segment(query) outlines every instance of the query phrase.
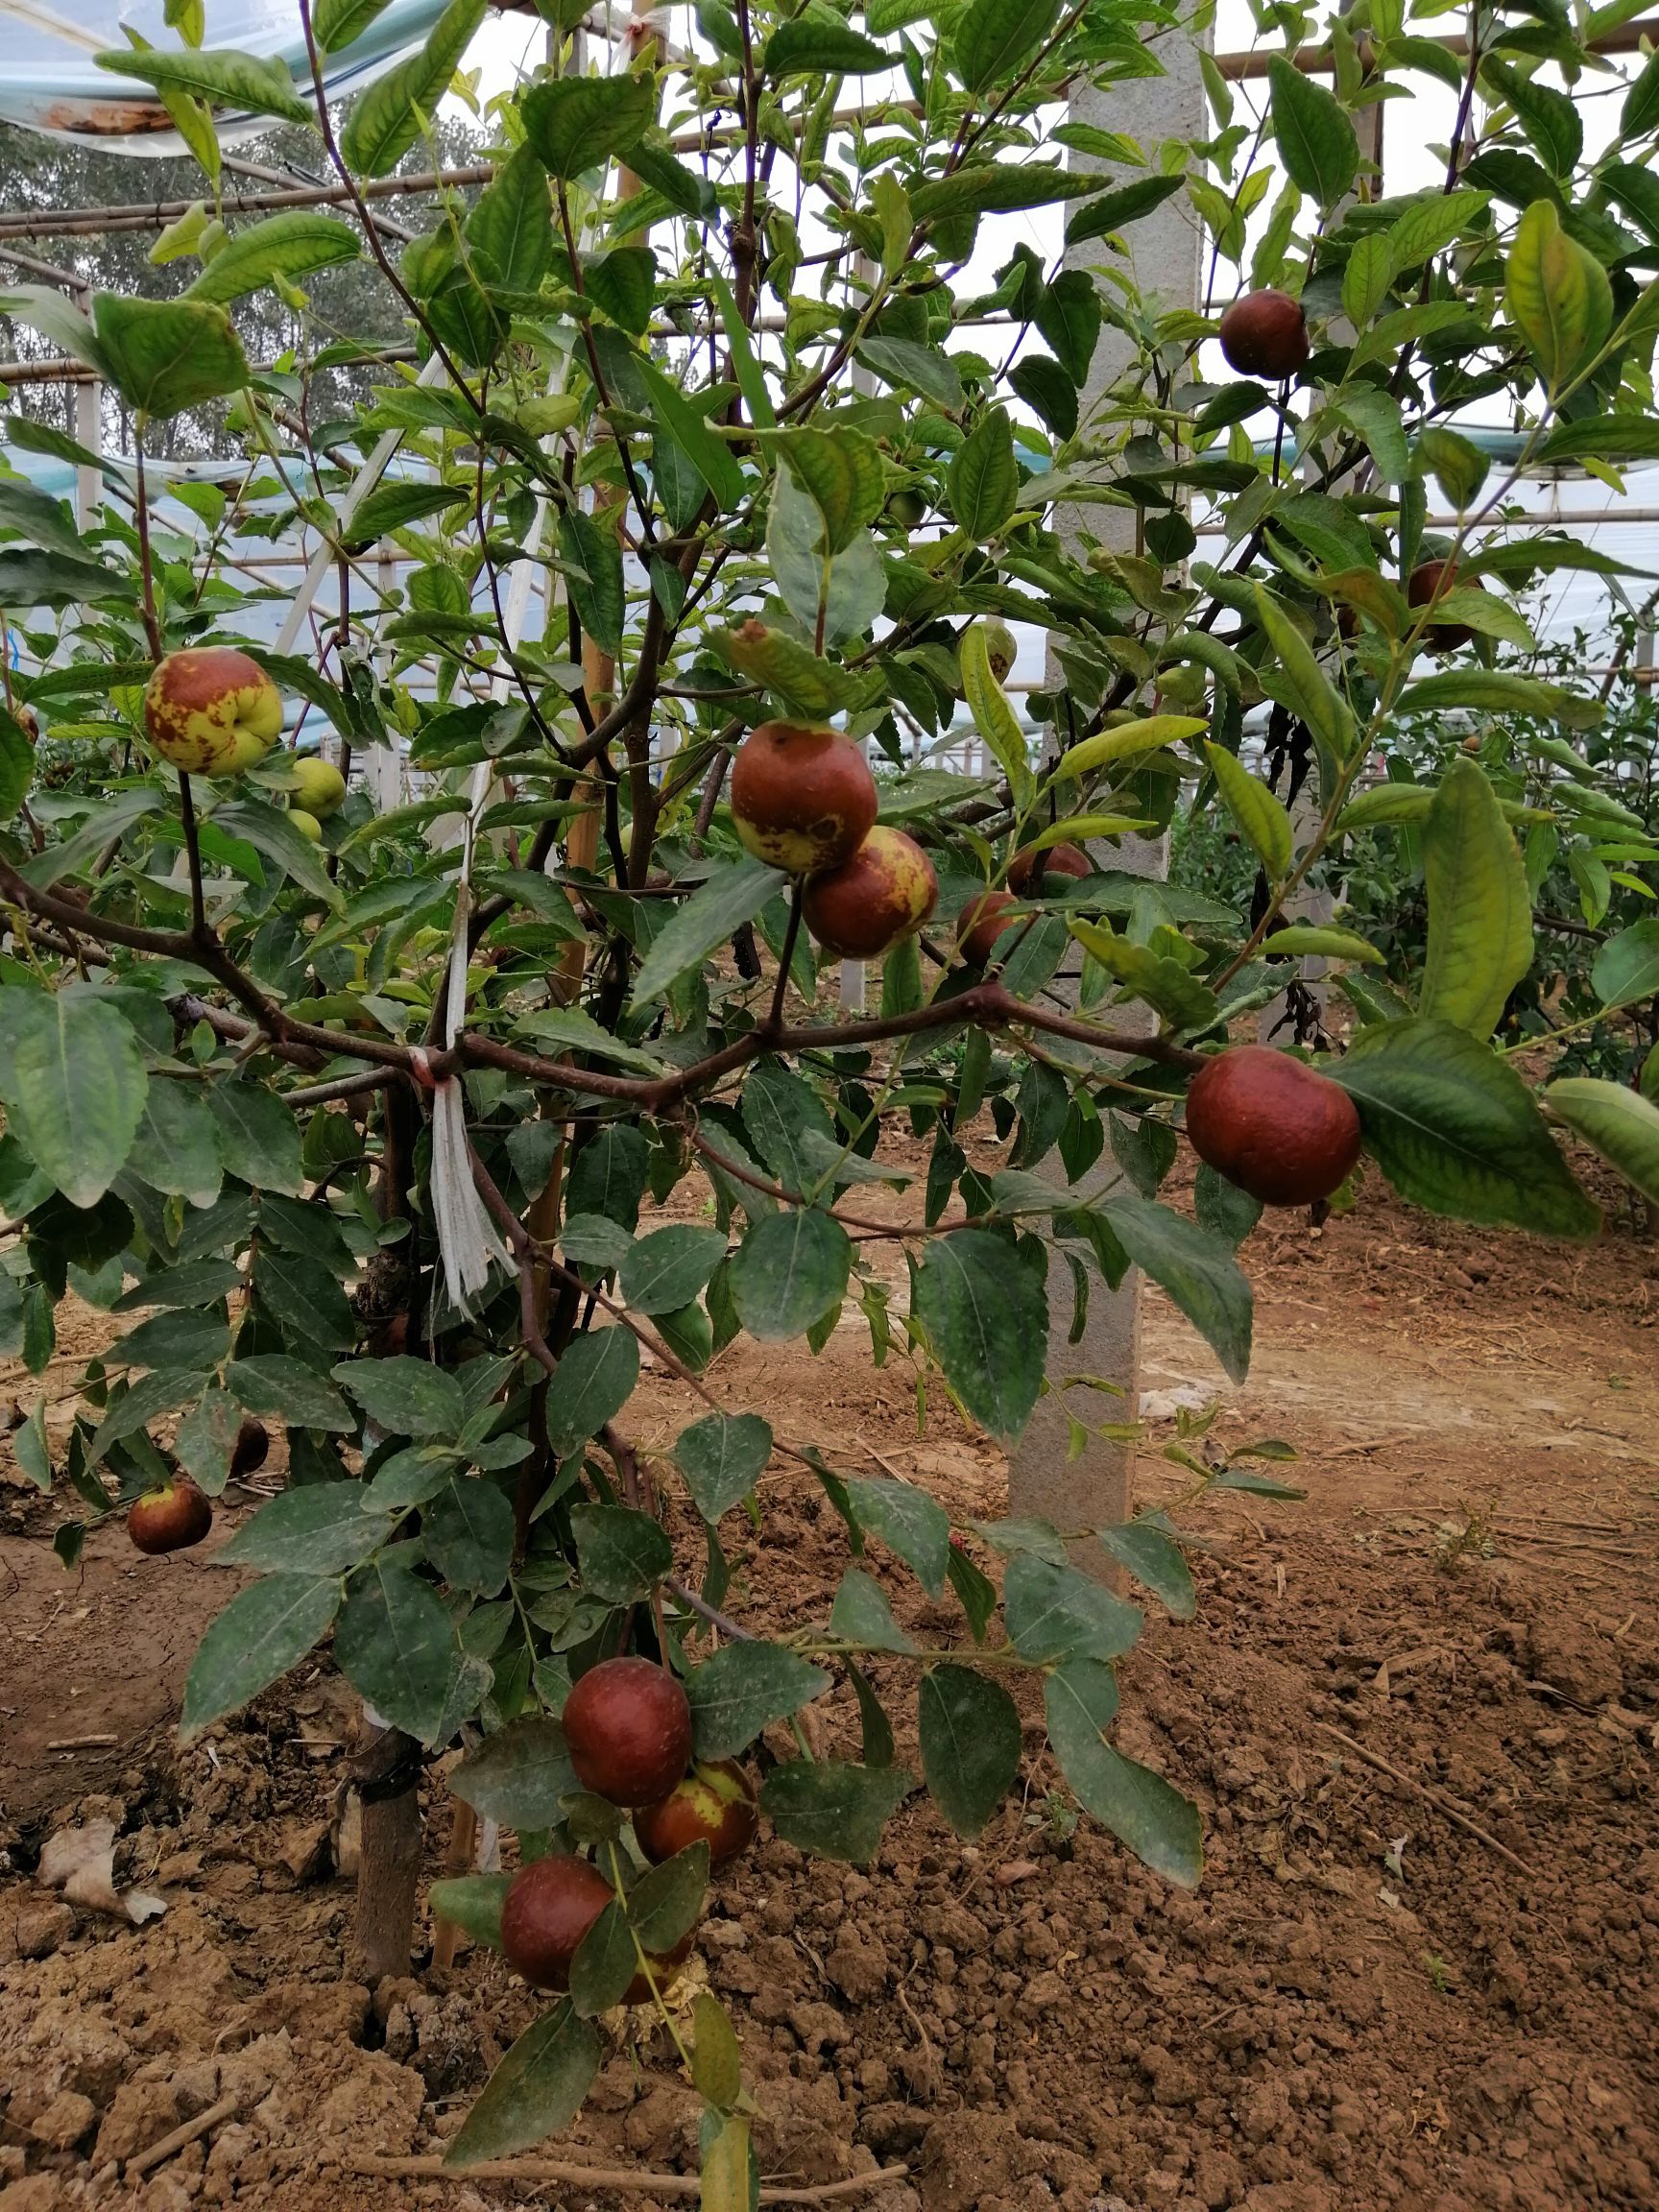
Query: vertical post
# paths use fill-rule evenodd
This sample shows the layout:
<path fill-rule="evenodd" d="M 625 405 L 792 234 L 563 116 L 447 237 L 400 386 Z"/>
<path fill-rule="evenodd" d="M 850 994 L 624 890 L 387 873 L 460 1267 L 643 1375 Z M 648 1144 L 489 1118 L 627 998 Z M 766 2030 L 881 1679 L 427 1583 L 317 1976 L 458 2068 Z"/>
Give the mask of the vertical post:
<path fill-rule="evenodd" d="M 865 1008 L 866 965 L 861 959 L 845 959 L 840 963 L 839 1000 L 842 1011 L 851 1014 L 861 1014 Z M 854 391 L 866 397 L 874 392 L 876 379 L 873 373 L 856 361 L 852 372 L 852 384 Z M 861 253 L 854 258 L 854 274 L 861 280 L 873 283 L 875 276 L 874 264 L 868 255 Z M 869 746 L 866 738 L 859 748 L 868 757 Z"/>
<path fill-rule="evenodd" d="M 1051 1389 L 1041 1401 L 1011 1464 L 1010 1509 L 1074 1532 L 1124 1521 L 1132 1509 L 1132 1447 L 1093 1436 L 1077 1457 L 1069 1460 L 1069 1411 L 1092 1426 L 1133 1422 L 1139 1411 L 1140 1279 L 1133 1269 L 1115 1294 L 1092 1285 L 1086 1323 L 1077 1343 L 1070 1344 L 1073 1301 L 1069 1269 L 1054 1263 L 1049 1270 L 1050 1333 L 1046 1372 L 1053 1386 L 1070 1376 L 1097 1376 L 1123 1392 L 1121 1398 L 1097 1391 Z M 1193 140 L 1205 135 L 1204 96 L 1195 42 L 1177 32 L 1159 47 L 1167 73 L 1101 90 L 1074 87 L 1068 106 L 1070 122 L 1130 132 L 1151 156 L 1165 139 Z M 1199 303 L 1199 239 L 1190 209 L 1171 200 L 1129 229 L 1133 275 L 1144 297 L 1166 311 Z M 1121 377 L 1135 356 L 1126 337 L 1109 324 L 1102 329 L 1081 398 L 1083 415 Z M 1124 837 L 1121 850 L 1098 849 L 1096 864 L 1162 878 L 1167 871 L 1167 839 Z M 1089 509 L 1092 538 L 1114 551 L 1135 551 L 1135 516 L 1127 510 Z M 1105 1580 L 1118 1575 L 1103 1549 L 1091 1539 L 1071 1546 L 1076 1564 Z M 1105 256 L 1092 242 L 1067 256 L 1069 264 L 1089 268 Z M 1066 1169 L 1052 1152 L 1040 1171 L 1064 1183 Z M 1080 1196 L 1117 1172 L 1109 1166 L 1085 1182 Z M 1069 512 L 1058 527 L 1081 533 Z"/>
<path fill-rule="evenodd" d="M 78 443 L 94 454 L 102 455 L 102 381 L 91 377 L 75 386 L 75 435 Z M 77 470 L 76 512 L 78 526 L 83 533 L 90 529 L 97 520 L 103 498 L 102 471 L 99 468 L 83 464 Z M 84 312 L 91 313 L 92 293 L 83 292 L 77 301 Z"/>

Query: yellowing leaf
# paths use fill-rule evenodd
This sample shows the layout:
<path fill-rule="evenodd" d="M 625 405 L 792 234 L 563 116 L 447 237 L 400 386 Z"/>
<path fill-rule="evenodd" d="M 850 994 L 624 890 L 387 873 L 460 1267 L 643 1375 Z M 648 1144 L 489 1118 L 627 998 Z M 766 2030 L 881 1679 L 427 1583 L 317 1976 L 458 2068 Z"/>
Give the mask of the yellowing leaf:
<path fill-rule="evenodd" d="M 1014 709 L 991 669 L 987 636 L 983 624 L 972 625 L 959 643 L 959 662 L 963 688 L 977 733 L 1007 776 L 1016 806 L 1023 812 L 1036 791 L 1026 738 Z"/>
<path fill-rule="evenodd" d="M 1209 724 L 1200 717 L 1165 714 L 1138 719 L 1083 740 L 1063 754 L 1050 778 L 1050 782 L 1078 778 L 1105 765 L 1129 759 L 1201 735 Z"/>

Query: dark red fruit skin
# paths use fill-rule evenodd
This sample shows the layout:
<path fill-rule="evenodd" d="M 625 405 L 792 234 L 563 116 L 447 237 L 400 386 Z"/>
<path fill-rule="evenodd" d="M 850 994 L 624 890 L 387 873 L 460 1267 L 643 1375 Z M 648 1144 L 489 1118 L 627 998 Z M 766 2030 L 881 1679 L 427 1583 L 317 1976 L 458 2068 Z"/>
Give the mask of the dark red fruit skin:
<path fill-rule="evenodd" d="M 1017 852 L 1007 868 L 1006 880 L 1008 889 L 1020 897 L 1041 894 L 1045 876 L 1058 875 L 1080 880 L 1094 873 L 1093 865 L 1081 848 L 1068 841 L 1040 852 L 1028 847 Z"/>
<path fill-rule="evenodd" d="M 229 1472 L 232 1478 L 239 1478 L 255 1471 L 265 1463 L 269 1448 L 269 1436 L 264 1425 L 251 1416 L 241 1423 L 231 1453 Z"/>
<path fill-rule="evenodd" d="M 561 1721 L 573 1767 L 584 1789 L 631 1810 L 649 1805 L 667 1795 L 691 1763 L 692 1719 L 685 1689 L 666 1670 L 640 1656 L 624 1656 L 601 1662 L 578 1679 L 566 1699 Z"/>
<path fill-rule="evenodd" d="M 730 805 L 739 839 L 756 856 L 796 875 L 837 867 L 853 855 L 876 822 L 878 799 L 869 766 L 856 746 L 832 729 L 777 721 L 759 725 L 737 749 L 731 773 Z"/>
<path fill-rule="evenodd" d="M 1276 289 L 1253 292 L 1235 301 L 1222 316 L 1218 335 L 1225 359 L 1239 373 L 1282 380 L 1295 373 L 1309 359 L 1311 351 L 1301 303 Z"/>
<path fill-rule="evenodd" d="M 1443 560 L 1431 560 L 1421 564 L 1411 571 L 1407 585 L 1407 604 L 1414 609 L 1422 608 L 1455 585 L 1458 571 L 1455 565 Z M 1423 634 L 1423 643 L 1432 651 L 1451 651 L 1470 642 L 1476 633 L 1469 627 L 1458 622 L 1436 622 L 1428 626 Z"/>
<path fill-rule="evenodd" d="M 809 930 L 821 949 L 842 958 L 876 959 L 925 926 L 937 901 L 937 876 L 925 851 L 902 831 L 876 826 L 842 866 L 812 876 L 805 888 L 803 910 Z"/>
<path fill-rule="evenodd" d="M 610 1882 L 588 1861 L 562 1854 L 538 1859 L 519 1870 L 510 1887 L 502 1908 L 502 1949 L 511 1966 L 533 1986 L 563 1991 L 567 1988 L 571 1961 L 579 1945 L 614 1895 Z"/>
<path fill-rule="evenodd" d="M 992 959 L 1001 934 L 1019 926 L 1022 917 L 1003 918 L 1017 902 L 1011 892 L 992 889 L 973 900 L 964 910 L 959 926 L 958 953 L 965 965 L 983 970 Z"/>
<path fill-rule="evenodd" d="M 1353 1169 L 1361 1149 L 1360 1120 L 1352 1100 L 1336 1083 L 1286 1054 L 1263 1046 L 1246 1045 L 1228 1049 L 1209 1060 L 1188 1090 L 1186 1132 L 1202 1160 L 1264 1205 L 1286 1207 L 1309 1205 L 1334 1194 Z"/>
<path fill-rule="evenodd" d="M 634 1814 L 634 1835 L 646 1858 L 658 1864 L 700 1840 L 709 1843 L 711 1864 L 718 1865 L 741 1854 L 753 1839 L 757 1826 L 757 1805 L 752 1782 L 743 1767 L 734 1759 L 702 1763 L 661 1800 Z M 725 1781 L 731 1791 L 729 1795 L 715 1787 L 715 1777 Z"/>
<path fill-rule="evenodd" d="M 158 1555 L 197 1544 L 207 1534 L 212 1523 L 212 1507 L 205 1494 L 187 1477 L 177 1476 L 168 1483 L 143 1494 L 130 1508 L 127 1525 L 130 1538 L 139 1551 L 150 1555 Z"/>

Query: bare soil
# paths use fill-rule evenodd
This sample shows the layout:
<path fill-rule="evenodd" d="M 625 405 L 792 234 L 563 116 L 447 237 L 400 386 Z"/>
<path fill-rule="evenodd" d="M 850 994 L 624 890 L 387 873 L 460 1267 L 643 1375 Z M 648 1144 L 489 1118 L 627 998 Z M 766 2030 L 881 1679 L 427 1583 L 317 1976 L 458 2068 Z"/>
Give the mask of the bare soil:
<path fill-rule="evenodd" d="M 1286 1436 L 1301 1451 L 1302 1503 L 1232 1498 L 1202 1516 L 1197 1621 L 1155 1623 L 1123 1669 L 1122 1743 L 1199 1798 L 1209 1836 L 1205 1884 L 1190 1897 L 1156 1882 L 1087 1820 L 1069 1835 L 1035 1728 L 1020 1794 L 968 1849 L 918 1799 L 867 1872 L 810 1863 L 770 1838 L 719 1881 L 688 1987 L 711 1982 L 740 2021 L 766 2178 L 810 2183 L 899 2162 L 910 2173 L 857 2200 L 878 2212 L 1198 2211 L 1576 2212 L 1659 2203 L 1659 1639 L 1655 1345 L 1659 1248 L 1620 1227 L 1584 1253 L 1440 1226 L 1397 1205 L 1372 1184 L 1354 1214 L 1315 1231 L 1297 1216 L 1259 1230 L 1245 1257 L 1258 1285 L 1257 1354 L 1248 1387 L 1234 1389 L 1180 1318 L 1151 1299 L 1141 1502 L 1176 1496 L 1187 1478 L 1160 1454 L 1182 1406 L 1220 1400 L 1219 1441 Z M 531 2005 L 496 1960 L 466 1951 L 452 1972 L 419 1970 L 373 1992 L 345 1979 L 350 1904 L 339 1803 L 351 1698 L 325 1663 L 181 1755 L 171 1730 L 193 1645 L 228 1588 L 207 1554 L 142 1561 L 111 1527 L 66 1577 L 44 1545 L 56 1509 L 16 1485 L 0 1503 L 0 2212 L 445 2206 L 662 2207 L 649 2194 L 353 2176 L 353 2156 L 436 2152 Z M 802 1350 L 734 1347 L 715 1372 L 724 1398 L 762 1407 L 780 1433 L 922 1481 L 963 1517 L 1005 1508 L 1002 1458 L 937 1407 L 919 1439 L 907 1369 L 871 1370 L 862 1325 L 849 1321 L 817 1363 Z M 664 2036 L 617 2046 L 561 2155 L 660 2172 L 695 2169 L 695 2100 L 678 2084 Z M 733 1600 L 759 1622 L 824 1608 L 847 1558 L 834 1516 L 781 1471 Z M 46 1837 L 103 1815 L 119 1830 L 119 1864 L 168 1899 L 166 1916 L 139 1930 L 57 1904 L 33 1877 Z M 125 2161 L 228 2095 L 237 2109 L 145 2178 L 124 2179 Z M 644 1441 L 670 1438 L 690 1408 L 674 1383 L 651 1380 Z M 947 1630 L 904 1574 L 871 1562 L 917 1634 Z M 428 1864 L 441 1863 L 450 1801 L 430 1775 Z M 826 1708 L 826 1743 L 856 1747 L 851 1696 Z"/>

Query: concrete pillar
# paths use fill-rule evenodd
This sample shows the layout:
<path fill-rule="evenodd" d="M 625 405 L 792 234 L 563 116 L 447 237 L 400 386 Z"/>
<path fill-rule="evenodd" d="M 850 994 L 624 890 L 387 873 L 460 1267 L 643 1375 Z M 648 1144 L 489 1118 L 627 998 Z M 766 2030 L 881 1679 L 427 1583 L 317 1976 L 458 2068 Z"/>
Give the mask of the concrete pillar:
<path fill-rule="evenodd" d="M 1124 1521 L 1132 1510 L 1132 1446 L 1093 1439 L 1076 1458 L 1069 1460 L 1069 1412 L 1093 1426 L 1132 1421 L 1139 1415 L 1141 1277 L 1132 1269 L 1116 1294 L 1092 1280 L 1086 1325 L 1078 1344 L 1069 1344 L 1073 1302 L 1070 1269 L 1056 1259 L 1049 1271 L 1050 1336 L 1046 1369 L 1051 1385 L 1070 1375 L 1097 1375 L 1118 1385 L 1124 1394 L 1053 1388 L 1042 1399 L 1011 1464 L 1010 1510 L 1073 1531 Z M 1100 90 L 1082 85 L 1070 98 L 1070 120 L 1134 134 L 1150 161 L 1166 138 L 1199 139 L 1208 128 L 1196 44 L 1178 33 L 1159 44 L 1167 74 Z M 1166 310 L 1199 303 L 1200 234 L 1193 213 L 1179 194 L 1125 231 L 1142 295 Z M 1134 551 L 1135 513 L 1103 507 L 1061 510 L 1057 527 L 1075 541 L 1085 535 L 1116 551 Z M 1080 416 L 1121 376 L 1134 356 L 1125 337 L 1109 325 L 1102 329 L 1081 399 Z M 1096 848 L 1097 865 L 1163 878 L 1167 872 L 1167 839 L 1124 838 L 1121 848 Z M 1072 1546 L 1077 1564 L 1106 1581 L 1121 1578 L 1100 1548 L 1092 1541 Z M 1067 265 L 1089 269 L 1111 258 L 1101 241 L 1067 252 Z M 1085 1197 L 1118 1175 L 1109 1150 L 1078 1193 Z M 1067 1178 L 1057 1150 L 1041 1169 L 1059 1183 Z M 1098 157 L 1072 156 L 1073 165 L 1095 168 Z"/>

